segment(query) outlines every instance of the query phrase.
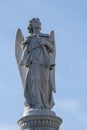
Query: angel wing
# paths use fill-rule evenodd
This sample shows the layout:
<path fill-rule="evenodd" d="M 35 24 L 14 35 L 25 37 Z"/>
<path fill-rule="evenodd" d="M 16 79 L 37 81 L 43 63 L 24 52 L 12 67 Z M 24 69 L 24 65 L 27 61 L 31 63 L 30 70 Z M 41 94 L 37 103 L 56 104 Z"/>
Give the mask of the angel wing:
<path fill-rule="evenodd" d="M 52 87 L 54 92 L 56 92 L 55 81 L 55 62 L 56 52 L 55 39 L 54 35 L 54 31 L 51 31 L 50 36 L 51 42 L 54 46 L 54 50 L 52 54 L 51 52 L 50 55 L 52 61 L 54 65 L 52 68 L 52 70 L 50 72 L 51 79 L 51 83 L 53 87 Z"/>
<path fill-rule="evenodd" d="M 56 52 L 55 39 L 54 35 L 54 31 L 51 31 L 50 36 L 51 41 L 54 46 L 54 50 L 52 54 L 52 57 L 51 57 L 54 63 L 55 63 Z"/>
<path fill-rule="evenodd" d="M 24 87 L 25 87 L 25 83 L 28 69 L 23 66 L 20 65 L 20 63 L 22 56 L 23 51 L 21 45 L 21 44 L 24 39 L 24 37 L 22 33 L 21 29 L 18 29 L 16 34 L 15 45 L 15 54 L 18 67 L 21 78 L 23 86 Z"/>

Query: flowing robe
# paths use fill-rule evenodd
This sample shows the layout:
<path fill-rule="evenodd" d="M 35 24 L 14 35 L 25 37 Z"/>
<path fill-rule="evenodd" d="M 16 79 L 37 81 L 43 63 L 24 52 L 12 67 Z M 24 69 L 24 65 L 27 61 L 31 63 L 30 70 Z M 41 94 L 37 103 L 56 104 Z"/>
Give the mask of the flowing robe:
<path fill-rule="evenodd" d="M 25 62 L 25 66 L 27 66 L 29 68 L 25 84 L 24 92 L 25 100 L 25 106 L 30 108 L 39 109 L 51 109 L 53 107 L 54 103 L 52 92 L 54 87 L 51 80 L 52 80 L 50 75 L 50 71 L 53 71 L 49 68 L 53 65 L 49 54 L 54 52 L 54 47 L 49 41 L 49 36 L 39 36 L 33 35 L 27 38 L 27 42 L 25 42 L 24 48 L 26 47 L 24 56 Z"/>

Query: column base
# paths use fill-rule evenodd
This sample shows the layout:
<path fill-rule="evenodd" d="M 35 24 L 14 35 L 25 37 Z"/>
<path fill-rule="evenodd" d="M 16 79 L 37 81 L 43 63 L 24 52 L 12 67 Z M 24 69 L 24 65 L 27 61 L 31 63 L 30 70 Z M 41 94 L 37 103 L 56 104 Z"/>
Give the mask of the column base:
<path fill-rule="evenodd" d="M 59 130 L 59 128 L 62 122 L 62 119 L 60 117 L 56 116 L 57 115 L 53 112 L 48 110 L 34 110 L 30 112 L 30 115 L 25 116 L 18 120 L 18 123 L 21 130 Z"/>

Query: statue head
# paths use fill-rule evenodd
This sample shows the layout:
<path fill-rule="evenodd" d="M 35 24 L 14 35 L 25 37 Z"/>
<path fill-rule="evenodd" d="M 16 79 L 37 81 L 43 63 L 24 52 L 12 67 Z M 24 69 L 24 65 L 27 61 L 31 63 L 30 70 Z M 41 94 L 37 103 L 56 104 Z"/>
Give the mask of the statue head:
<path fill-rule="evenodd" d="M 39 19 L 40 18 L 33 18 L 33 19 L 29 21 L 29 26 L 26 28 L 30 31 L 28 32 L 32 34 L 35 33 L 40 33 L 41 27 L 41 23 Z"/>

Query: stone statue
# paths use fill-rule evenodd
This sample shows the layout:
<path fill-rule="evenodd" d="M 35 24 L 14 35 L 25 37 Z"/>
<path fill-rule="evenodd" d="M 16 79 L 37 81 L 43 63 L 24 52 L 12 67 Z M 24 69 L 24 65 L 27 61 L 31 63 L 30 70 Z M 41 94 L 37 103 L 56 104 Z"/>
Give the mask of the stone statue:
<path fill-rule="evenodd" d="M 41 33 L 40 31 L 41 29 L 41 24 L 39 18 L 33 18 L 29 23 L 28 30 L 30 34 L 31 35 L 25 38 L 24 37 L 22 33 L 21 29 L 18 29 L 16 36 L 15 45 L 15 53 L 18 66 L 19 70 L 23 85 L 24 91 L 24 96 L 25 100 L 24 107 L 24 116 L 28 114 L 31 109 L 48 109 L 50 110 L 54 105 L 53 95 L 53 91 L 56 92 L 55 85 L 55 45 L 54 34 L 53 30 L 50 34 L 51 35 Z"/>
<path fill-rule="evenodd" d="M 55 83 L 55 53 L 56 55 L 55 44 L 54 33 L 55 32 L 51 31 L 50 35 L 41 33 L 40 31 L 41 29 L 41 24 L 39 18 L 33 18 L 29 23 L 28 30 L 30 34 L 28 37 L 24 38 L 21 29 L 18 29 L 16 36 L 15 45 L 15 53 L 18 66 L 19 70 L 23 85 L 24 91 L 24 100 L 25 98 L 24 106 L 24 110 L 23 117 L 18 120 L 18 123 L 20 127 L 20 130 L 59 130 L 59 128 L 62 122 L 62 120 L 60 117 L 56 116 L 56 113 L 50 110 L 54 106 L 53 93 L 54 92 L 56 92 Z"/>

